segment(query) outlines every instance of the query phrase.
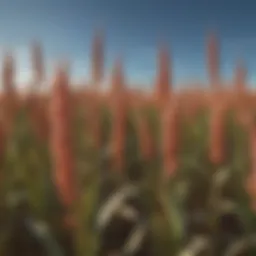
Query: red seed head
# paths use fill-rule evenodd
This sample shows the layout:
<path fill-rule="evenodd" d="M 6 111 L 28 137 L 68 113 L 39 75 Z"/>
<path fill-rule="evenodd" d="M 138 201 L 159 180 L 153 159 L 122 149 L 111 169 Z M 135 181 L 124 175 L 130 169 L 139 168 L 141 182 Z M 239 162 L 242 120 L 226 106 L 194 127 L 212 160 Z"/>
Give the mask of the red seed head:
<path fill-rule="evenodd" d="M 124 167 L 124 160 L 126 135 L 127 115 L 126 110 L 127 112 L 127 106 L 126 101 L 123 96 L 119 98 L 115 99 L 115 101 L 112 107 L 112 121 L 113 119 L 112 127 L 112 145 L 114 161 L 113 164 L 115 169 L 120 170 Z"/>
<path fill-rule="evenodd" d="M 66 206 L 70 206 L 75 198 L 74 169 L 74 163 L 70 133 L 71 133 L 71 129 L 70 125 L 71 121 L 69 101 L 68 79 L 67 73 L 62 69 L 58 69 L 53 88 L 51 102 L 51 117 L 50 121 L 51 131 L 51 139 L 53 159 L 54 166 L 55 170 L 54 170 L 56 185 L 62 201 Z"/>
<path fill-rule="evenodd" d="M 126 114 L 128 103 L 128 96 L 125 89 L 125 86 L 123 70 L 121 58 L 119 58 L 115 63 L 112 75 L 112 89 L 110 101 L 111 106 L 113 123 L 112 124 L 112 141 L 114 161 L 113 165 L 115 169 L 122 169 L 124 166 L 124 156 L 125 144 L 127 113 Z"/>
<path fill-rule="evenodd" d="M 163 163 L 165 172 L 170 176 L 171 176 L 175 173 L 177 165 L 178 151 L 179 134 L 178 131 L 179 127 L 178 104 L 176 103 L 172 103 L 171 105 L 167 106 L 164 112 L 162 122 L 162 137 Z"/>
<path fill-rule="evenodd" d="M 225 122 L 224 124 L 225 118 L 225 112 L 224 106 L 219 103 L 218 101 L 218 103 L 214 105 L 211 109 L 210 117 L 209 130 L 210 128 L 209 135 L 209 158 L 213 164 L 220 164 L 224 161 L 225 157 Z"/>

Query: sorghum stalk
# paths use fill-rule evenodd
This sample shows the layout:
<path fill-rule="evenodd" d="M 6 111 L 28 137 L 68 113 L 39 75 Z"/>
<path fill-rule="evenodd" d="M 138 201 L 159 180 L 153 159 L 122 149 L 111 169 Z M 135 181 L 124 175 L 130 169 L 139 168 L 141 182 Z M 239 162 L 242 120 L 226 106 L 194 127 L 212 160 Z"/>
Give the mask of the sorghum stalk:
<path fill-rule="evenodd" d="M 162 123 L 162 140 L 163 164 L 165 173 L 169 176 L 173 176 L 174 175 L 177 168 L 178 147 L 179 139 L 179 135 L 178 131 L 179 127 L 178 105 L 175 101 L 171 104 L 166 106 L 163 116 Z"/>
<path fill-rule="evenodd" d="M 112 83 L 111 103 L 112 117 L 112 147 L 114 160 L 113 158 L 113 164 L 115 169 L 120 170 L 124 167 L 124 160 L 126 136 L 127 114 L 127 94 L 125 88 L 124 78 L 122 66 L 121 59 L 118 59 L 115 64 L 113 72 Z"/>
<path fill-rule="evenodd" d="M 222 105 L 223 104 L 219 103 L 214 105 L 213 105 L 210 110 L 210 114 L 209 133 L 209 157 L 210 161 L 214 164 L 220 164 L 224 161 L 225 157 L 225 122 L 224 124 L 225 118 L 225 110 Z"/>
<path fill-rule="evenodd" d="M 57 70 L 57 72 L 52 91 L 52 96 L 50 104 L 51 105 L 50 116 L 50 121 L 52 153 L 53 158 L 52 159 L 54 166 L 54 175 L 60 198 L 64 205 L 68 207 L 71 206 L 75 197 L 74 170 L 74 159 L 72 150 L 71 135 L 71 126 L 70 128 L 71 119 L 69 101 L 69 97 L 68 78 L 66 73 L 63 69 Z"/>
<path fill-rule="evenodd" d="M 116 100 L 114 105 L 112 108 L 112 142 L 114 162 L 113 161 L 114 167 L 115 169 L 120 170 L 124 167 L 125 161 L 124 163 L 125 153 L 126 132 L 127 118 L 127 109 L 126 102 L 120 98 Z"/>

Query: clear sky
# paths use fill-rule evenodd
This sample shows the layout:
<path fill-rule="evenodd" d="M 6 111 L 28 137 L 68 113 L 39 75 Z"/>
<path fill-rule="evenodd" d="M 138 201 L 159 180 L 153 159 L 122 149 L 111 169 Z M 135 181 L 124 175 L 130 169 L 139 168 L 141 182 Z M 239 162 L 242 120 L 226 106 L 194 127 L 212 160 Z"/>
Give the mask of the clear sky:
<path fill-rule="evenodd" d="M 256 0 L 250 0 L 105 0 L 0 0 L 0 41 L 1 53 L 6 48 L 14 48 L 18 61 L 19 80 L 27 80 L 29 73 L 29 64 L 28 46 L 32 39 L 37 39 L 41 41 L 45 51 L 49 70 L 57 59 L 65 56 L 71 60 L 73 77 L 77 80 L 84 78 L 88 80 L 91 43 L 93 31 L 96 27 L 104 27 L 106 39 L 106 68 L 110 69 L 115 56 L 122 55 L 124 59 L 126 75 L 131 83 L 135 82 L 149 84 L 155 76 L 156 56 L 156 48 L 159 42 L 166 41 L 170 48 L 173 62 L 174 80 L 177 85 L 192 79 L 206 80 L 205 59 L 205 38 L 208 30 L 215 30 L 220 37 L 222 47 L 221 54 L 222 73 L 224 78 L 231 79 L 234 62 L 239 57 L 244 59 L 249 71 L 249 81 L 256 84 Z"/>

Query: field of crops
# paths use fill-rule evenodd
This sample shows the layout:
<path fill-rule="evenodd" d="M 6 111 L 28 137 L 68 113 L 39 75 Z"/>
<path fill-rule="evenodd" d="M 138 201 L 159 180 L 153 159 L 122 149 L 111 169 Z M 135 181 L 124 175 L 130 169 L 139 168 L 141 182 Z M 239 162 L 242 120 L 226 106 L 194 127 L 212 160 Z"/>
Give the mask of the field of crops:
<path fill-rule="evenodd" d="M 10 55 L 6 56 L 3 64 L 0 127 L 0 256 L 24 255 L 128 256 L 137 255 L 164 256 L 211 256 L 256 255 L 256 150 L 256 95 L 246 89 L 246 71 L 240 64 L 236 70 L 232 86 L 227 89 L 223 88 L 219 73 L 217 43 L 214 37 L 210 37 L 208 44 L 208 63 L 210 87 L 204 90 L 196 89 L 177 92 L 172 89 L 171 75 L 167 50 L 160 49 L 158 70 L 154 89 L 151 93 L 127 89 L 121 61 L 117 61 L 113 71 L 110 91 L 104 92 L 99 88 L 103 77 L 103 43 L 100 36 L 96 36 L 93 46 L 92 63 L 92 85 L 75 91 L 72 86 L 66 66 L 61 63 L 55 72 L 50 91 L 45 94 L 38 92 L 44 76 L 43 56 L 38 44 L 32 47 L 33 80 L 30 93 L 23 97 L 15 88 L 14 60 Z"/>

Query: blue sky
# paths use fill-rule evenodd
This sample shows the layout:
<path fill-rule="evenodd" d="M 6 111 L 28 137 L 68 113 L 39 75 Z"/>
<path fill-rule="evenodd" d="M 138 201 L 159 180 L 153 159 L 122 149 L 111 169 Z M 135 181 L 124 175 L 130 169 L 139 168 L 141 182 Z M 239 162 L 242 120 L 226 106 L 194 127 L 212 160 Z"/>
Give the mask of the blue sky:
<path fill-rule="evenodd" d="M 45 53 L 50 76 L 55 61 L 63 57 L 71 60 L 72 68 L 72 75 L 75 80 L 89 80 L 90 71 L 89 66 L 91 43 L 94 29 L 98 27 L 104 28 L 106 39 L 106 69 L 110 69 L 115 57 L 123 55 L 126 73 L 129 83 L 149 84 L 153 81 L 155 74 L 157 45 L 164 40 L 170 47 L 173 64 L 174 80 L 177 86 L 191 79 L 206 80 L 205 61 L 205 39 L 208 31 L 213 30 L 217 32 L 221 41 L 221 54 L 222 74 L 225 79 L 231 79 L 234 62 L 237 58 L 243 58 L 248 67 L 250 84 L 256 82 L 256 0 L 136 0 L 27 0 L 0 0 L 0 56 L 5 48 L 12 48 L 16 54 L 18 65 L 19 81 L 28 80 L 30 67 L 28 47 L 32 39 L 39 39 L 44 47 Z"/>

